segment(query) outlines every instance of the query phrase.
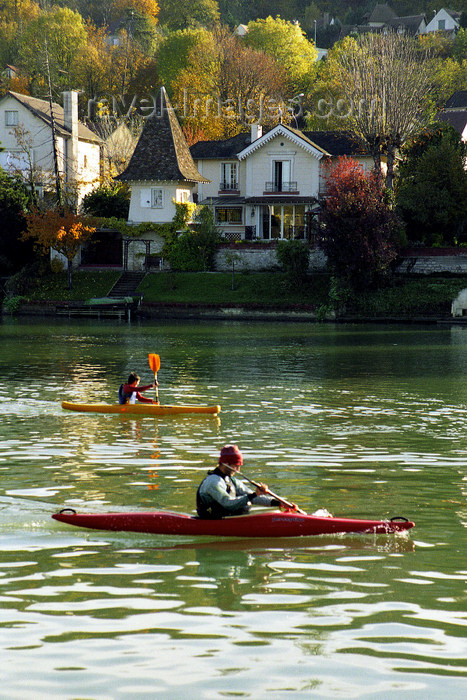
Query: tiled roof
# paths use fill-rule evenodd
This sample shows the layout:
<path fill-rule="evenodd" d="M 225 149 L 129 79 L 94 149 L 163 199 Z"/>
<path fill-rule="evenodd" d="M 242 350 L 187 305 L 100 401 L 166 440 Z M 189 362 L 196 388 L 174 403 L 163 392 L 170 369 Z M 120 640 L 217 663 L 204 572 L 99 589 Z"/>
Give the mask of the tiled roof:
<path fill-rule="evenodd" d="M 306 131 L 302 133 L 313 143 L 321 149 L 325 151 L 332 156 L 337 156 L 368 155 L 368 150 L 362 142 L 355 136 L 348 132 L 336 130 L 332 131 Z"/>
<path fill-rule="evenodd" d="M 462 90 L 454 93 L 447 101 L 445 105 L 445 109 L 467 109 L 467 90 Z"/>
<path fill-rule="evenodd" d="M 28 109 L 37 117 L 46 123 L 50 126 L 51 122 L 50 108 L 49 101 L 10 91 L 5 96 L 10 96 L 16 99 Z M 56 103 L 52 103 L 54 120 L 58 134 L 66 137 L 70 137 L 70 130 L 64 125 L 64 112 L 63 107 Z M 78 122 L 78 139 L 100 143 L 100 138 L 81 122 Z"/>
<path fill-rule="evenodd" d="M 463 133 L 467 125 L 467 110 L 455 110 L 447 112 L 441 112 L 437 114 L 437 120 L 450 124 L 459 134 Z"/>
<path fill-rule="evenodd" d="M 400 27 L 404 27 L 409 33 L 415 34 L 419 28 L 426 19 L 424 14 L 409 16 L 397 17 L 387 22 L 387 25 L 395 29 Z"/>
<path fill-rule="evenodd" d="M 386 4 L 376 4 L 375 7 L 371 13 L 369 18 L 369 22 L 381 22 L 385 23 L 392 19 L 396 18 L 398 16 L 393 9 Z"/>
<path fill-rule="evenodd" d="M 325 153 L 333 156 L 344 155 L 361 155 L 367 152 L 364 147 L 353 135 L 343 131 L 301 131 L 288 126 L 287 128 L 296 135 Z M 207 141 L 199 142 L 193 145 L 190 150 L 194 160 L 213 159 L 235 159 L 238 153 L 251 144 L 250 133 L 243 132 L 238 135 L 225 140 Z M 263 135 L 267 134 L 266 130 Z"/>
<path fill-rule="evenodd" d="M 236 158 L 237 154 L 251 143 L 250 132 L 243 132 L 235 136 L 224 140 L 201 141 L 191 146 L 190 151 L 192 156 L 195 160 L 206 159 L 229 159 Z"/>
<path fill-rule="evenodd" d="M 127 169 L 116 179 L 127 181 L 173 181 L 210 182 L 201 176 L 196 167 L 180 125 L 164 88 L 161 88 L 160 112 L 148 118 Z"/>

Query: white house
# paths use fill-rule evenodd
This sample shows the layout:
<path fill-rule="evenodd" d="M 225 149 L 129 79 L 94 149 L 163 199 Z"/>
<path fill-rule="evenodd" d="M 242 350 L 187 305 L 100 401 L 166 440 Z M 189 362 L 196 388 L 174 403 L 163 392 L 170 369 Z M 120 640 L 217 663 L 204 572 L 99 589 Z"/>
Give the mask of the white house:
<path fill-rule="evenodd" d="M 459 20 L 462 13 L 443 8 L 438 11 L 427 25 L 425 29 L 425 33 L 440 31 L 455 32 L 460 28 Z"/>
<path fill-rule="evenodd" d="M 342 131 L 300 131 L 284 124 L 279 124 L 263 134 L 261 126 L 253 125 L 250 132 L 245 132 L 226 140 L 199 142 L 190 148 L 199 172 L 208 180 L 197 185 L 198 203 L 213 207 L 215 220 L 226 238 L 272 240 L 286 238 L 308 238 L 309 222 L 316 212 L 318 196 L 323 191 L 325 173 L 329 164 L 339 156 L 353 156 L 369 171 L 373 166 L 373 160 L 352 136 Z"/>
<path fill-rule="evenodd" d="M 20 173 L 28 183 L 33 182 L 40 195 L 46 195 L 55 188 L 55 178 L 51 112 L 49 101 L 9 91 L 0 100 L 0 143 L 4 150 L 0 154 L 0 166 L 9 173 Z M 70 203 L 79 205 L 83 197 L 98 184 L 100 173 L 100 138 L 78 120 L 78 93 L 74 91 L 63 92 L 63 107 L 52 102 L 52 111 L 56 136 L 55 140 L 59 174 Z"/>
<path fill-rule="evenodd" d="M 129 223 L 139 223 L 143 222 L 166 223 L 172 220 L 176 211 L 174 202 L 193 201 L 193 194 L 198 183 L 206 182 L 204 178 L 197 170 L 178 120 L 164 88 L 161 88 L 160 111 L 151 115 L 146 122 L 139 140 L 127 168 L 116 179 L 131 184 L 131 197 L 129 213 Z"/>
<path fill-rule="evenodd" d="M 226 239 L 233 240 L 247 240 L 274 241 L 278 239 L 309 238 L 311 220 L 316 213 L 319 195 L 323 190 L 327 166 L 339 156 L 350 156 L 359 161 L 367 171 L 373 169 L 373 160 L 360 143 L 350 134 L 340 131 L 301 131 L 281 123 L 263 134 L 261 125 L 252 125 L 251 130 L 224 140 L 199 142 L 189 149 L 173 109 L 162 89 L 162 111 L 148 119 L 128 167 L 117 179 L 128 182 L 131 188 L 129 223 L 164 223 L 172 221 L 175 211 L 174 201 L 193 201 L 212 208 L 215 220 Z M 142 238 L 131 238 L 124 242 L 124 267 L 135 268 L 142 267 L 149 257 L 160 250 L 161 243 L 156 233 L 147 232 Z"/>

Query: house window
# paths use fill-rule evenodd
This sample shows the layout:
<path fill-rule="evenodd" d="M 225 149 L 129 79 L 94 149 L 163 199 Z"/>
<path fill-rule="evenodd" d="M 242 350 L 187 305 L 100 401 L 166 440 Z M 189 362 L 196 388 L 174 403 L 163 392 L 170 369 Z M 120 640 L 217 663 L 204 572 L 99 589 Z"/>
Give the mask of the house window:
<path fill-rule="evenodd" d="M 242 207 L 216 207 L 215 212 L 215 219 L 217 223 L 232 224 L 242 224 Z"/>
<path fill-rule="evenodd" d="M 151 191 L 151 208 L 163 208 L 163 189 L 161 188 L 152 188 Z"/>
<path fill-rule="evenodd" d="M 438 20 L 438 30 L 443 31 L 446 29 L 446 20 L 444 19 L 440 20 Z"/>
<path fill-rule="evenodd" d="M 176 193 L 176 203 L 180 203 L 189 202 L 190 192 L 189 190 L 177 190 Z"/>
<path fill-rule="evenodd" d="M 18 111 L 9 110 L 5 110 L 5 125 L 8 126 L 14 126 L 18 125 Z"/>
<path fill-rule="evenodd" d="M 233 162 L 230 163 L 221 163 L 221 180 L 219 190 L 238 190 L 238 164 Z"/>

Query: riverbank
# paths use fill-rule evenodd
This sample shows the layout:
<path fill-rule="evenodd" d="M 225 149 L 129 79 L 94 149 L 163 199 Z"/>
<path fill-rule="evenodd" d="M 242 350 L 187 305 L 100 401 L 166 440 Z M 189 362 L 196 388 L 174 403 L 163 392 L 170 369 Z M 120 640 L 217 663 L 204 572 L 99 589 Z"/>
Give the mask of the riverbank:
<path fill-rule="evenodd" d="M 330 296 L 330 276 L 324 273 L 310 275 L 306 284 L 293 285 L 284 273 L 158 273 L 148 273 L 134 294 L 138 300 L 137 315 L 141 318 L 179 318 L 304 320 L 377 321 L 447 321 L 451 319 L 451 304 L 461 290 L 467 288 L 467 275 L 449 276 L 424 276 L 396 275 L 388 288 L 357 295 L 351 298 L 336 298 L 335 292 Z M 84 304 L 91 299 L 105 297 L 119 276 L 117 271 L 77 272 L 73 276 L 73 290 L 67 290 L 65 273 L 42 276 L 26 294 L 14 296 L 5 309 L 23 315 L 55 315 L 71 304 Z"/>

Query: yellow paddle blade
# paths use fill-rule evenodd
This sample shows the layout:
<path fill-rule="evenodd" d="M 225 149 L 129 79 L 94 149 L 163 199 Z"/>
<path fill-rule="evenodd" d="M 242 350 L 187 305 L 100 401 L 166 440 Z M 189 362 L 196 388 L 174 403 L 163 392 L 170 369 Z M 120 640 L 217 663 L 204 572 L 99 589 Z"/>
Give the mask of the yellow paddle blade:
<path fill-rule="evenodd" d="M 154 373 L 155 374 L 159 371 L 160 367 L 160 358 L 158 354 L 150 353 L 148 356 L 149 361 L 149 365 L 151 369 Z"/>

